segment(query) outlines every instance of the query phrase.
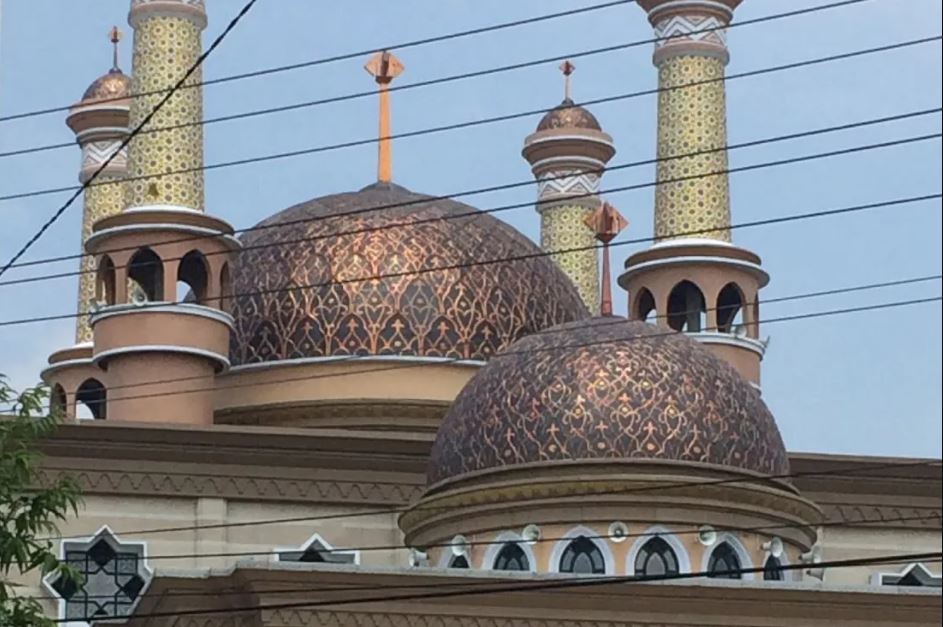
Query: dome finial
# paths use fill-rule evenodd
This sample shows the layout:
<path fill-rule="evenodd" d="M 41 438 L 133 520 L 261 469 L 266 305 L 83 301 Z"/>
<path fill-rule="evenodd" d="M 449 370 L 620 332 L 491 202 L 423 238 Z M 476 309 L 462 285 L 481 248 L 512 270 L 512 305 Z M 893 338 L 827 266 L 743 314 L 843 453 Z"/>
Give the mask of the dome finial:
<path fill-rule="evenodd" d="M 572 100 L 571 93 L 571 75 L 575 69 L 575 65 L 567 58 L 559 67 L 564 76 L 564 100 L 568 101 Z"/>
<path fill-rule="evenodd" d="M 123 34 L 121 30 L 117 26 L 113 26 L 109 32 L 109 39 L 113 45 L 113 58 L 112 71 L 116 72 L 120 71 L 119 64 L 119 43 L 122 38 Z"/>
<path fill-rule="evenodd" d="M 586 216 L 584 222 L 593 232 L 596 239 L 603 243 L 602 278 L 602 286 L 600 304 L 600 315 L 605 316 L 613 316 L 609 244 L 618 234 L 628 226 L 628 222 L 614 206 L 604 200 L 597 209 Z"/>
<path fill-rule="evenodd" d="M 403 65 L 390 51 L 384 50 L 370 58 L 363 68 L 374 77 L 378 86 L 380 99 L 379 116 L 378 167 L 378 182 L 392 182 L 392 166 L 390 120 L 389 83 L 405 70 Z"/>

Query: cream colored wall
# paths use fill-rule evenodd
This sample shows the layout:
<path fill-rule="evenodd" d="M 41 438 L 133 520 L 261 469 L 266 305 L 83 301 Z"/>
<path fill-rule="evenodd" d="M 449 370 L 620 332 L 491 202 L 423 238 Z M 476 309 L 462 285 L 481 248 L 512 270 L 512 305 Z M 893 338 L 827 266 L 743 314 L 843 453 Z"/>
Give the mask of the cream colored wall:
<path fill-rule="evenodd" d="M 277 548 L 298 548 L 316 533 L 334 548 L 386 546 L 402 546 L 402 535 L 396 524 L 396 514 L 342 517 L 347 514 L 388 508 L 373 506 L 347 506 L 239 501 L 220 498 L 168 498 L 86 495 L 79 516 L 59 525 L 64 539 L 88 539 L 106 524 L 121 543 L 144 542 L 148 568 L 152 570 L 223 568 L 245 560 L 268 562 L 275 561 L 275 556 L 268 553 Z M 366 566 L 393 567 L 408 565 L 408 551 L 400 550 L 360 551 L 360 563 Z M 264 525 L 234 526 L 201 530 L 188 529 L 162 533 L 146 533 L 146 530 L 240 523 L 272 519 L 335 516 L 339 518 Z M 20 594 L 42 597 L 50 615 L 57 616 L 57 601 L 41 584 L 36 573 L 15 580 L 25 585 Z M 200 559 L 199 554 L 237 553 L 259 551 L 259 555 L 207 557 Z M 176 559 L 160 559 L 167 555 L 184 556 Z"/>
<path fill-rule="evenodd" d="M 892 530 L 832 527 L 821 530 L 821 543 L 824 551 L 823 560 L 828 561 L 875 557 L 889 555 L 912 553 L 938 552 L 942 550 L 943 541 L 939 530 L 916 530 L 900 529 Z M 907 564 L 892 564 L 890 565 L 854 567 L 826 569 L 824 581 L 829 584 L 842 585 L 861 585 L 870 583 L 872 576 L 878 573 L 899 573 L 906 568 Z M 937 575 L 941 574 L 941 565 L 937 564 L 924 564 L 929 571 Z"/>

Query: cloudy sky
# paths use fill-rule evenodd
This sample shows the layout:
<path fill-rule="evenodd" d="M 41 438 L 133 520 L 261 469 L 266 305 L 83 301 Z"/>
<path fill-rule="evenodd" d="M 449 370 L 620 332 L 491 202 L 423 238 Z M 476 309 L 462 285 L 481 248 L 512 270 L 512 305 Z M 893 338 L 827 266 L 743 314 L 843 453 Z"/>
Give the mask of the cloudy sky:
<path fill-rule="evenodd" d="M 772 338 L 763 368 L 763 391 L 791 450 L 940 457 L 941 451 L 941 305 L 934 304 L 770 324 L 762 332 Z M 427 0 L 318 2 L 305 0 L 262 0 L 206 63 L 206 79 L 367 49 L 596 3 L 559 0 Z M 894 51 L 728 82 L 728 128 L 731 143 L 941 106 L 941 47 L 939 41 Z M 736 231 L 735 242 L 759 253 L 772 278 L 764 299 L 941 273 L 941 205 L 936 201 L 843 216 Z M 4 0 L 0 38 L 0 116 L 70 103 L 111 63 L 106 33 L 113 23 L 126 27 L 127 0 Z M 731 182 L 735 223 L 941 191 L 941 148 L 938 140 L 733 175 Z M 730 74 L 939 34 L 942 8 L 938 0 L 872 0 L 842 8 L 730 30 Z M 641 9 L 628 4 L 590 13 L 396 52 L 407 68 L 399 84 L 645 39 L 652 35 Z M 375 174 L 375 147 L 365 146 L 207 173 L 207 210 L 242 228 L 301 200 L 369 185 Z M 519 149 L 540 116 L 400 140 L 394 147 L 394 180 L 411 189 L 435 195 L 526 179 L 531 175 Z M 393 98 L 393 130 L 401 132 L 552 106 L 563 96 L 557 61 L 536 67 L 397 93 Z M 372 137 L 376 128 L 376 102 L 371 98 L 206 126 L 206 162 L 211 163 Z M 208 87 L 205 94 L 207 117 L 363 91 L 373 85 L 358 59 Z M 656 77 L 647 45 L 575 60 L 574 98 L 593 99 L 655 87 Z M 730 152 L 732 167 L 776 159 L 941 131 L 940 115 Z M 49 353 L 73 341 L 73 320 L 0 327 L 0 369 L 21 386 L 34 382 Z M 592 109 L 617 144 L 616 164 L 654 156 L 655 100 L 652 96 L 597 105 Z M 0 196 L 75 183 L 79 150 L 69 149 L 0 159 Z M 0 320 L 74 312 L 75 277 L 15 287 L 0 286 Z M 762 316 L 777 317 L 939 295 L 939 280 L 917 285 L 766 305 Z M 0 202 L 0 252 L 4 262 L 65 199 L 62 194 Z M 0 152 L 73 139 L 60 113 L 0 124 Z M 78 252 L 81 205 L 77 202 L 33 249 L 27 259 Z M 653 193 L 648 189 L 605 195 L 632 221 L 622 240 L 650 235 Z M 747 0 L 736 12 L 740 21 L 826 0 Z M 216 36 L 242 4 L 241 0 L 209 0 L 210 22 L 203 42 Z M 481 208 L 532 200 L 533 187 L 463 199 Z M 653 167 L 613 171 L 604 178 L 603 189 L 651 181 Z M 533 239 L 538 235 L 538 215 L 529 207 L 500 215 Z M 75 269 L 70 263 L 8 273 L 5 279 Z M 615 248 L 616 266 L 639 245 Z M 122 67 L 130 72 L 129 36 L 122 51 Z M 624 312 L 625 294 L 616 289 L 616 308 Z"/>

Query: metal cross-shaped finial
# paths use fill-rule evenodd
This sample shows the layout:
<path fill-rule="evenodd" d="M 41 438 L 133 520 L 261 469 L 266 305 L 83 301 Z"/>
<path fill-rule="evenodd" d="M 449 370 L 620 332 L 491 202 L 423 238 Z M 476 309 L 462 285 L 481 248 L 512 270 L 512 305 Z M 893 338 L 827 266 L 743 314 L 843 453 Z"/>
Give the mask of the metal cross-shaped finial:
<path fill-rule="evenodd" d="M 559 67 L 565 78 L 565 100 L 571 100 L 571 75 L 575 69 L 575 65 L 567 59 Z"/>
<path fill-rule="evenodd" d="M 113 26 L 109 32 L 109 38 L 113 45 L 113 65 L 112 69 L 117 71 L 119 69 L 118 60 L 118 45 L 122 37 L 122 33 L 117 26 Z"/>
<path fill-rule="evenodd" d="M 612 304 L 609 243 L 623 230 L 628 226 L 628 222 L 611 203 L 603 201 L 598 208 L 584 218 L 584 224 L 592 230 L 596 239 L 603 244 L 602 258 L 602 290 L 600 302 L 600 315 L 609 316 L 613 314 Z"/>

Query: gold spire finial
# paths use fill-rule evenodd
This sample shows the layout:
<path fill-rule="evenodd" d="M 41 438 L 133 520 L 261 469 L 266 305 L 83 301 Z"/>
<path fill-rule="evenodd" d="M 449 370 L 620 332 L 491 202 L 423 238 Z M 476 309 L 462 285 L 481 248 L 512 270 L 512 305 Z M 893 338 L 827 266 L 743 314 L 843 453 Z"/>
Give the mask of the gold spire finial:
<path fill-rule="evenodd" d="M 112 70 L 119 71 L 118 57 L 119 58 L 118 46 L 123 34 L 118 28 L 117 26 L 113 26 L 109 32 L 109 39 L 113 45 L 113 63 Z"/>
<path fill-rule="evenodd" d="M 565 100 L 571 100 L 571 75 L 575 69 L 575 65 L 567 58 L 559 67 L 564 76 Z"/>
<path fill-rule="evenodd" d="M 592 230 L 596 239 L 603 243 L 602 286 L 600 305 L 600 315 L 605 316 L 613 316 L 612 301 L 609 250 L 609 244 L 618 234 L 628 226 L 628 222 L 613 205 L 603 200 L 598 208 L 586 216 L 583 223 Z"/>
<path fill-rule="evenodd" d="M 392 168 L 390 118 L 390 107 L 388 86 L 404 69 L 403 64 L 389 51 L 384 50 L 371 57 L 363 68 L 374 77 L 379 89 L 379 131 L 378 154 L 378 181 L 383 182 L 390 182 L 392 178 Z"/>

